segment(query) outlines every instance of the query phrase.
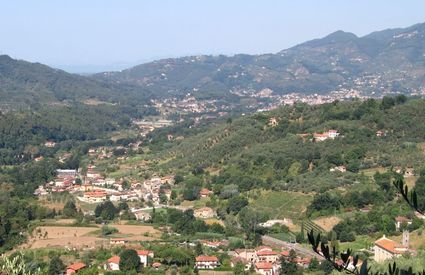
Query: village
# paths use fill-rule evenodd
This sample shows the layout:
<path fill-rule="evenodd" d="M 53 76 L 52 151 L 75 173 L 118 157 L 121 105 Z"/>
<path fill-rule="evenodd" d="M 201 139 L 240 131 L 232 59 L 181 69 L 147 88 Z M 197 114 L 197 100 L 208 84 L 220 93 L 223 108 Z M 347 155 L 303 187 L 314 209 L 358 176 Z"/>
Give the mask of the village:
<path fill-rule="evenodd" d="M 215 208 L 205 205 L 201 206 L 189 205 L 176 205 L 171 202 L 177 197 L 175 181 L 177 175 L 157 175 L 141 180 L 126 178 L 117 179 L 103 176 L 92 160 L 86 167 L 77 169 L 57 169 L 55 179 L 38 187 L 34 194 L 41 199 L 52 194 L 69 193 L 80 203 L 91 205 L 97 205 L 109 202 L 116 204 L 125 202 L 130 205 L 129 210 L 134 216 L 136 221 L 143 226 L 149 226 L 154 210 L 174 208 L 180 211 L 193 210 L 194 219 L 205 220 L 212 220 L 224 226 Z M 323 255 L 312 252 L 308 246 L 294 242 L 287 242 L 265 235 L 259 245 L 255 246 L 251 245 L 238 248 L 232 248 L 228 239 L 193 239 L 183 244 L 191 250 L 198 250 L 192 261 L 194 270 L 216 270 L 223 273 L 236 268 L 241 268 L 246 272 L 253 272 L 264 275 L 278 275 L 284 262 L 294 263 L 298 268 L 307 270 L 314 266 L 320 266 L 324 260 Z M 77 246 L 78 242 L 68 242 L 67 247 L 71 249 L 97 249 L 100 244 L 109 248 L 118 247 L 135 250 L 140 260 L 140 265 L 151 270 L 162 270 L 168 268 L 164 259 L 149 248 L 149 242 L 163 239 L 158 237 L 161 231 L 170 233 L 170 229 L 162 228 L 142 235 L 148 238 L 139 238 L 134 235 L 127 233 L 117 237 L 113 235 L 103 240 L 99 239 L 91 244 Z M 416 250 L 409 246 L 409 232 L 403 229 L 412 224 L 412 219 L 399 215 L 394 221 L 396 229 L 402 233 L 402 239 L 401 244 L 384 235 L 376 240 L 372 246 L 363 249 L 373 254 L 373 259 L 379 263 L 387 260 L 405 255 L 416 255 Z M 320 133 L 308 133 L 299 135 L 303 139 L 311 137 L 310 142 L 322 142 L 328 139 L 332 140 L 343 137 L 338 130 L 331 129 Z M 293 227 L 292 219 L 286 218 L 269 220 L 256 225 L 264 228 Z M 96 267 L 100 270 L 120 271 L 120 257 L 118 253 L 109 258 L 102 264 Z M 88 149 L 88 158 L 96 160 L 104 160 L 112 157 L 111 153 L 104 147 Z M 66 274 L 78 273 L 90 266 L 82 262 L 72 262 L 67 267 Z M 198 191 L 197 198 L 201 201 L 208 201 L 215 196 L 213 191 L 205 187 Z M 43 242 L 49 243 L 51 232 L 46 227 L 40 231 L 40 235 L 44 232 Z M 342 166 L 330 168 L 330 172 L 346 173 L 346 168 Z M 272 127 L 276 127 L 279 123 L 276 118 L 271 118 L 267 124 Z M 351 264 L 347 267 L 351 270 L 361 267 L 362 261 L 358 261 L 355 266 Z M 94 210 L 83 210 L 83 215 L 94 215 Z M 380 137 L 386 135 L 386 131 L 378 131 L 375 136 Z M 412 172 L 406 171 L 404 176 L 409 176 Z M 120 225 L 112 224 L 113 227 L 121 228 Z M 119 234 L 127 231 L 119 229 Z M 418 218 L 425 219 L 419 213 Z"/>

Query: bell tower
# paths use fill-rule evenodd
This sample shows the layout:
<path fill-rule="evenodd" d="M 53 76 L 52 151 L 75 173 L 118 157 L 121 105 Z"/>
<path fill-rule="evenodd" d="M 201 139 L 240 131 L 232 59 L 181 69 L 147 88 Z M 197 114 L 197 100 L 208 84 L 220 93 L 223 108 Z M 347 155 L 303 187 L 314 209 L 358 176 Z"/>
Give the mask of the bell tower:
<path fill-rule="evenodd" d="M 402 245 L 408 248 L 409 246 L 409 232 L 408 230 L 404 230 L 402 236 Z"/>

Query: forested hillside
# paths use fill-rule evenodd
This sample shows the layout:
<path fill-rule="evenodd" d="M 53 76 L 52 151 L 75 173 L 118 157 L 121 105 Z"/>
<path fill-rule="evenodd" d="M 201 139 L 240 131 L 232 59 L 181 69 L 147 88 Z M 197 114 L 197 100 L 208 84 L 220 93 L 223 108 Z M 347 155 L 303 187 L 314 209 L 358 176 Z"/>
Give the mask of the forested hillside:
<path fill-rule="evenodd" d="M 214 124 L 202 131 L 182 129 L 171 128 L 173 135 L 185 135 L 184 140 L 171 142 L 160 138 L 168 133 L 166 129 L 153 133 L 151 137 L 152 142 L 150 146 L 153 151 L 160 151 L 159 155 L 162 160 L 160 167 L 164 169 L 196 169 L 221 171 L 215 181 L 226 184 L 236 184 L 243 190 L 259 187 L 308 191 L 321 191 L 331 188 L 360 181 L 361 174 L 356 173 L 362 169 L 377 167 L 387 167 L 420 168 L 424 157 L 423 144 L 425 140 L 424 112 L 425 100 L 407 100 L 403 95 L 395 98 L 386 97 L 381 101 L 371 99 L 366 101 L 338 102 L 317 106 L 301 104 L 286 106 L 270 112 L 257 114 Z M 313 133 L 322 133 L 333 129 L 341 133 L 337 138 L 321 141 L 313 137 Z M 330 168 L 345 166 L 347 173 L 330 172 Z M 272 124 L 273 119 L 278 123 Z"/>
<path fill-rule="evenodd" d="M 190 92 L 196 97 L 222 98 L 229 97 L 233 94 L 244 95 L 254 94 L 266 88 L 273 90 L 276 94 L 301 93 L 317 93 L 326 94 L 337 90 L 346 92 L 352 90 L 369 95 L 398 92 L 409 93 L 421 93 L 424 88 L 425 24 L 418 24 L 407 28 L 380 31 L 361 37 L 342 31 L 335 32 L 323 38 L 306 42 L 274 54 L 250 55 L 239 54 L 234 56 L 209 56 L 205 55 L 166 59 L 144 64 L 119 72 L 109 72 L 97 74 L 95 78 L 109 81 L 111 83 L 129 83 L 138 85 L 164 95 L 180 95 Z"/>
<path fill-rule="evenodd" d="M 65 104 L 71 102 L 81 102 L 89 104 L 96 104 L 101 102 L 133 106 L 147 104 L 152 95 L 146 90 L 139 87 L 128 85 L 118 85 L 105 83 L 81 76 L 67 73 L 61 70 L 51 68 L 45 65 L 18 60 L 13 59 L 6 55 L 0 55 L 0 110 L 4 110 L 20 108 L 29 106 L 37 108 L 46 104 L 50 105 Z"/>

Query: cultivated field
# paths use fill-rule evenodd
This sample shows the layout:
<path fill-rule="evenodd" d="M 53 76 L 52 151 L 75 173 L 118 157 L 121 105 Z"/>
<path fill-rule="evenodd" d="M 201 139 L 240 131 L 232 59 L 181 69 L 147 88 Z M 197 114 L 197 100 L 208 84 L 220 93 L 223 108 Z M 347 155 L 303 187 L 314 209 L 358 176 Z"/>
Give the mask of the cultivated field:
<path fill-rule="evenodd" d="M 314 222 L 314 223 L 326 231 L 329 232 L 333 229 L 333 227 L 341 221 L 341 219 L 335 216 L 330 216 L 332 217 L 328 217 L 318 218 L 312 221 Z"/>
<path fill-rule="evenodd" d="M 34 249 L 38 248 L 59 247 L 70 249 L 89 249 L 101 246 L 109 246 L 109 238 L 107 238 L 100 236 L 100 226 L 92 227 L 85 227 L 67 226 L 53 225 L 51 226 L 40 226 L 36 228 L 26 244 L 24 244 L 22 248 L 29 248 Z M 149 241 L 159 239 L 161 232 L 155 229 L 151 226 L 132 225 L 110 224 L 111 227 L 117 228 L 119 232 L 111 236 L 114 238 L 124 238 L 130 241 Z"/>
<path fill-rule="evenodd" d="M 78 248 L 76 249 L 89 248 L 93 248 L 97 246 L 97 243 L 102 244 L 102 239 L 100 238 L 88 236 L 87 235 L 92 232 L 99 229 L 96 227 L 83 227 L 61 226 L 40 226 L 33 231 L 33 235 L 28 241 L 24 248 L 29 248 L 33 249 L 51 247 Z"/>
<path fill-rule="evenodd" d="M 289 218 L 295 221 L 301 219 L 303 214 L 306 210 L 311 201 L 313 196 L 311 195 L 298 192 L 292 192 L 260 191 L 259 197 L 254 200 L 250 201 L 250 205 L 259 210 L 263 211 L 269 215 L 270 219 L 276 219 Z"/>

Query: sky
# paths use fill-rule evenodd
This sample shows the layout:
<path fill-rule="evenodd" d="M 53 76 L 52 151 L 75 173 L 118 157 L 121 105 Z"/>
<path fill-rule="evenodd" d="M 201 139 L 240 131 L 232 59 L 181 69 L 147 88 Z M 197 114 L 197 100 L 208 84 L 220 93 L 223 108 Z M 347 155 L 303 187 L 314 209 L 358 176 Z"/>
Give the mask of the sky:
<path fill-rule="evenodd" d="M 165 0 L 27 0 L 0 0 L 0 54 L 8 54 L 14 58 L 43 63 L 58 68 L 79 73 L 121 69 L 160 58 L 202 54 L 223 54 L 232 55 L 238 53 L 254 54 L 273 53 L 312 39 L 322 37 L 337 30 L 352 32 L 359 36 L 378 30 L 399 27 L 404 27 L 425 22 L 425 0 L 299 0 Z"/>

